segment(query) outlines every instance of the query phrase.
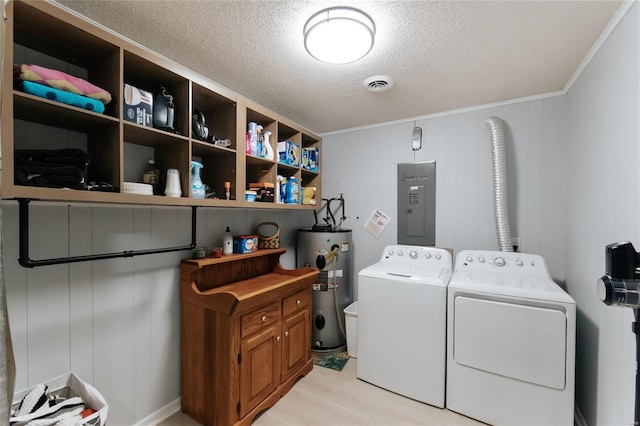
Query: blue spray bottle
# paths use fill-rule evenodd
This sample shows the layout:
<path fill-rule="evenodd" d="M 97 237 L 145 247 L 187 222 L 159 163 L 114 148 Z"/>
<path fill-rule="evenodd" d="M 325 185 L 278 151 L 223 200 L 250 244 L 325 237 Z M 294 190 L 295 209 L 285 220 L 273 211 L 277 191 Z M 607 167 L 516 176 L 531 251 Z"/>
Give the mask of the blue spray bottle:
<path fill-rule="evenodd" d="M 191 198 L 205 199 L 205 188 L 200 176 L 200 172 L 204 165 L 196 161 L 191 161 Z"/>

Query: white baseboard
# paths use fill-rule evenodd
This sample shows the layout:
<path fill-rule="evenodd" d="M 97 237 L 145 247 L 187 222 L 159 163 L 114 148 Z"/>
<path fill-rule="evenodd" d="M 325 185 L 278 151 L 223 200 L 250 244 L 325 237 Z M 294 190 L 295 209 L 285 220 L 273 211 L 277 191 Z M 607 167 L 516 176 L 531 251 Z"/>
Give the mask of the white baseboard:
<path fill-rule="evenodd" d="M 577 426 L 588 426 L 588 424 L 586 420 L 580 410 L 577 404 L 575 404 L 574 407 L 574 425 Z"/>
<path fill-rule="evenodd" d="M 181 409 L 181 399 L 179 396 L 178 398 L 157 410 L 134 424 L 133 426 L 143 426 L 156 425 L 170 417 Z"/>

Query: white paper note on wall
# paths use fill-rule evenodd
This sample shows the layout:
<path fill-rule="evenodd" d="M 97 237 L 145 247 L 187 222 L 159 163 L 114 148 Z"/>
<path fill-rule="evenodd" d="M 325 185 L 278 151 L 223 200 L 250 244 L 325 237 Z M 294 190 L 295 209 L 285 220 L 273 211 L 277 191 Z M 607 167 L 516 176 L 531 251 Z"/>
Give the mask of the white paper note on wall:
<path fill-rule="evenodd" d="M 376 238 L 381 234 L 388 224 L 391 219 L 384 213 L 380 209 L 375 209 L 371 215 L 369 219 L 363 226 L 368 232 Z"/>

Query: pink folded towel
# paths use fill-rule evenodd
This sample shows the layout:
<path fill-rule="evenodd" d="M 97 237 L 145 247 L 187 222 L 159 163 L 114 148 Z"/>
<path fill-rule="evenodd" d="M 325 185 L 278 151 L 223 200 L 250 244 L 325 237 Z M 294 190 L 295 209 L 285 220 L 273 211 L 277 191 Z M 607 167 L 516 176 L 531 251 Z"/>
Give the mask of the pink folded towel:
<path fill-rule="evenodd" d="M 102 102 L 106 105 L 110 102 L 112 98 L 109 92 L 82 79 L 57 70 L 41 67 L 37 65 L 33 65 L 21 64 L 19 76 L 21 80 L 30 81 L 46 85 L 61 90 L 88 97 Z"/>

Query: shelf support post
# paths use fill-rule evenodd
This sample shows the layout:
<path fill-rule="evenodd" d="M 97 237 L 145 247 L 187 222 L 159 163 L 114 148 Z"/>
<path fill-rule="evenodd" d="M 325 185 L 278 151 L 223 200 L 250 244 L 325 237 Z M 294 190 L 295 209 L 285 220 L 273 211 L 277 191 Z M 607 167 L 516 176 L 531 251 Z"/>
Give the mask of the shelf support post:
<path fill-rule="evenodd" d="M 19 209 L 19 264 L 24 267 L 32 260 L 29 257 L 29 199 L 18 199 Z"/>

